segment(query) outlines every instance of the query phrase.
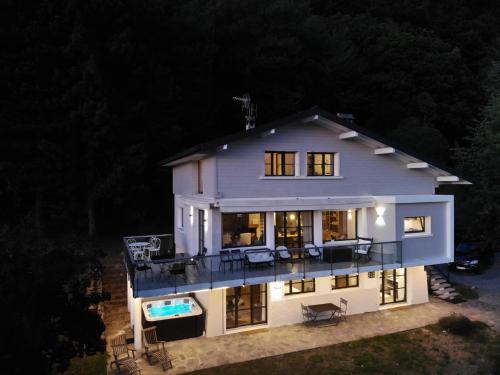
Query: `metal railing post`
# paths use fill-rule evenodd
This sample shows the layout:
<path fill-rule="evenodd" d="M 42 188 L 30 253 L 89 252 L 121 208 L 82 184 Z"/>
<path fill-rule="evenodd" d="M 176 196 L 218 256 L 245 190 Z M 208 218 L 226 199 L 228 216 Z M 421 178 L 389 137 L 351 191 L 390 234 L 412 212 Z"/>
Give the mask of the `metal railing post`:
<path fill-rule="evenodd" d="M 306 276 L 306 263 L 305 252 L 303 252 L 302 260 L 303 264 L 303 277 L 305 280 Z M 299 252 L 299 258 L 300 260 L 300 256 L 301 256 Z"/>
<path fill-rule="evenodd" d="M 384 248 L 383 243 L 380 243 L 381 249 L 381 269 L 384 270 Z"/>
<path fill-rule="evenodd" d="M 247 262 L 243 261 L 243 285 L 246 285 L 246 263 Z"/>
<path fill-rule="evenodd" d="M 274 260 L 273 264 L 274 270 L 274 280 L 276 283 L 277 279 L 277 266 L 276 257 L 276 253 L 272 252 Z"/>
<path fill-rule="evenodd" d="M 213 289 L 213 258 L 214 257 L 210 256 L 210 288 Z"/>

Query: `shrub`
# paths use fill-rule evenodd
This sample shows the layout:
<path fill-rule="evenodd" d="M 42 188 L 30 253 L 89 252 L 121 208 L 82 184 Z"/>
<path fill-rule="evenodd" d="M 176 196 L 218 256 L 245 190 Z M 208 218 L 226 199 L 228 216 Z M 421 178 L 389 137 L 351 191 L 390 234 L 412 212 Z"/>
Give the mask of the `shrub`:
<path fill-rule="evenodd" d="M 467 337 L 471 337 L 479 333 L 484 330 L 485 324 L 481 322 L 471 321 L 468 317 L 461 315 L 453 315 L 441 318 L 439 321 L 439 326 L 443 329 L 450 333 L 461 336 Z"/>

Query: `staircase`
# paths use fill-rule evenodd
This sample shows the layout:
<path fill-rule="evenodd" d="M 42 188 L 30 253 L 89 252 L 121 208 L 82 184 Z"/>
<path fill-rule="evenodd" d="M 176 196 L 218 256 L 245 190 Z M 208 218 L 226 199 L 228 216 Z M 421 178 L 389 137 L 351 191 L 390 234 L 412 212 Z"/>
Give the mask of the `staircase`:
<path fill-rule="evenodd" d="M 102 287 L 104 291 L 111 294 L 111 299 L 104 302 L 104 322 L 106 326 L 105 336 L 107 343 L 113 337 L 121 333 L 126 333 L 128 337 L 132 337 L 130 322 L 130 317 L 127 306 L 127 277 L 121 254 L 119 252 L 115 254 L 111 253 L 103 260 L 102 279 Z"/>
<path fill-rule="evenodd" d="M 438 298 L 451 303 L 457 304 L 466 301 L 455 289 L 449 279 L 449 276 L 443 272 L 436 266 L 426 266 L 425 268 L 427 273 L 428 283 L 429 292 Z"/>

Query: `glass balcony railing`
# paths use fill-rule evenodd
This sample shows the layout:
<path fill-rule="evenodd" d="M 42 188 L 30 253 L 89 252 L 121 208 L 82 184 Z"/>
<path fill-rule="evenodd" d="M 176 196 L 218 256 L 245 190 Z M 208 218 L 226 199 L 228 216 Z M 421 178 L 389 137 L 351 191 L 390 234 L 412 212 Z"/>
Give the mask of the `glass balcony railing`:
<path fill-rule="evenodd" d="M 241 286 L 247 284 L 254 284 L 355 273 L 375 271 L 402 267 L 403 251 L 401 241 L 383 242 L 376 242 L 369 244 L 311 246 L 306 248 L 277 250 L 262 248 L 221 250 L 218 255 L 207 255 L 187 256 L 175 253 L 172 235 L 123 237 L 124 259 L 134 297 L 144 297 L 177 293 L 191 292 L 210 289 Z"/>

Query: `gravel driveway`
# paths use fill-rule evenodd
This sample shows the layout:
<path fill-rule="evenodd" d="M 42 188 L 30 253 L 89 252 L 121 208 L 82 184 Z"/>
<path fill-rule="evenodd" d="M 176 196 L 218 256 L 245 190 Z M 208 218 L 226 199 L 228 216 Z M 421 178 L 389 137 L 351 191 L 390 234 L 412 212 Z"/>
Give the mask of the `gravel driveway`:
<path fill-rule="evenodd" d="M 494 264 L 486 269 L 484 273 L 479 275 L 469 271 L 455 271 L 450 273 L 450 281 L 476 287 L 477 287 L 480 296 L 479 301 L 486 304 L 498 306 L 500 309 L 500 254 L 498 251 L 495 255 L 495 260 Z"/>

